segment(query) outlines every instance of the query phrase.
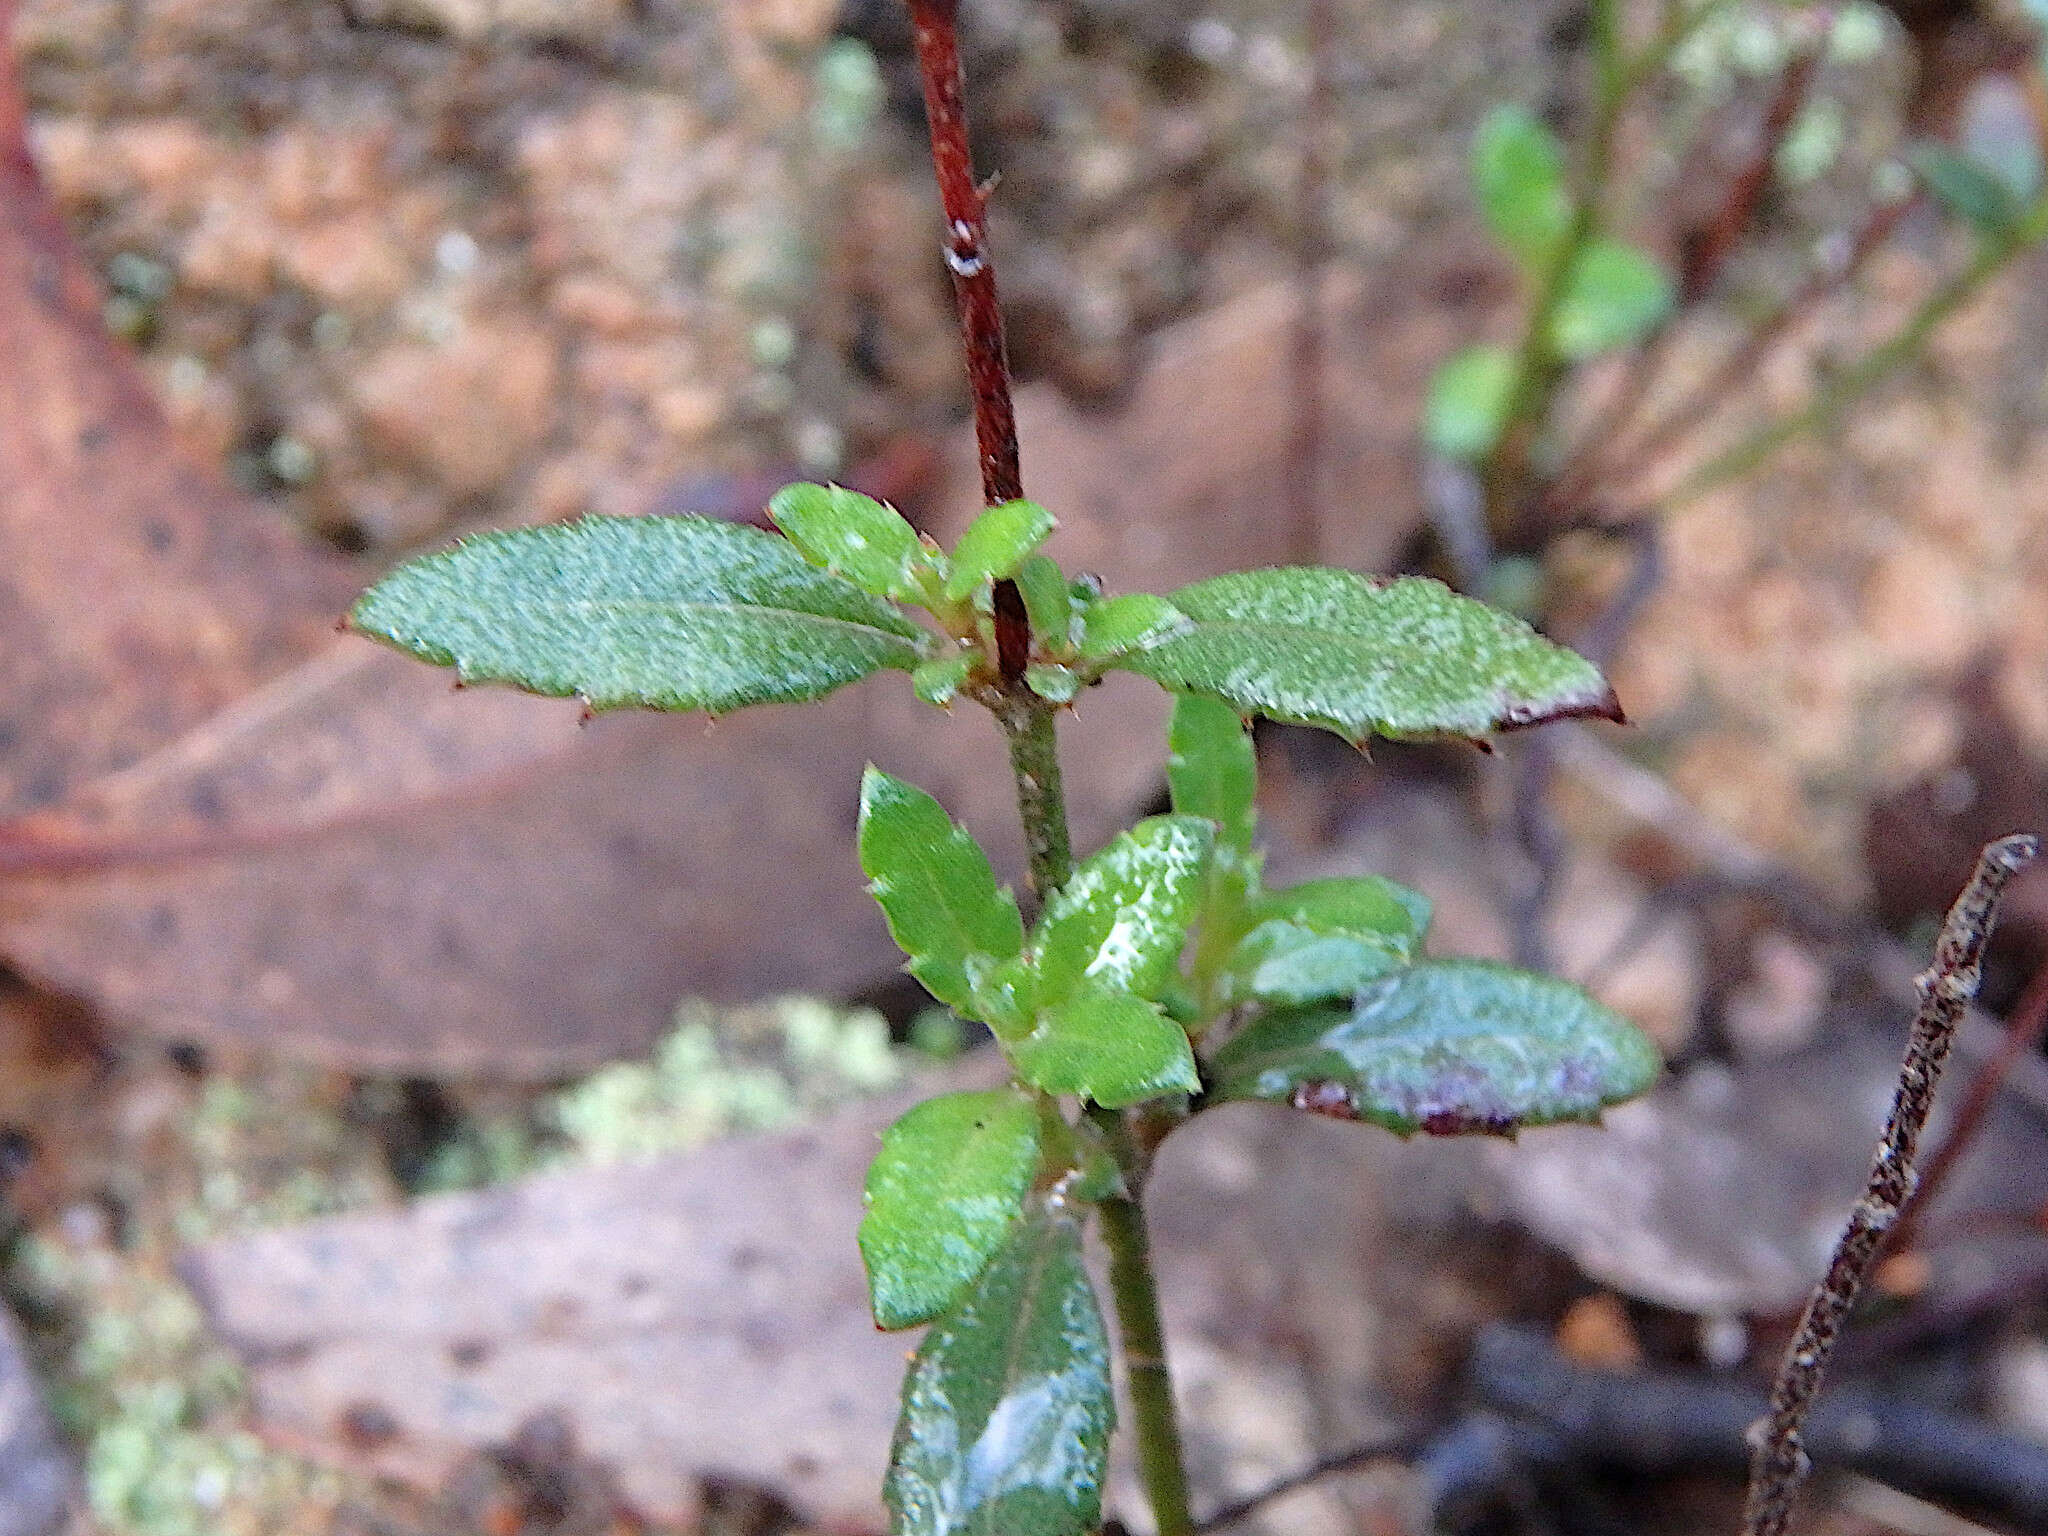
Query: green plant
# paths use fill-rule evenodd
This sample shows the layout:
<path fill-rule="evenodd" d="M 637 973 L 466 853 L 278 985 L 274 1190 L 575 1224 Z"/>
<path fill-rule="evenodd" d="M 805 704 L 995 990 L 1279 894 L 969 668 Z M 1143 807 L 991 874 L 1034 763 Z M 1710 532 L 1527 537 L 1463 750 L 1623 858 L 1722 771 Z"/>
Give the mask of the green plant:
<path fill-rule="evenodd" d="M 1372 736 L 1473 738 L 1569 716 L 1620 717 L 1612 691 L 1594 666 L 1516 620 L 1422 577 L 1386 580 L 1312 566 L 1235 572 L 1161 595 L 1107 595 L 1041 553 L 1055 518 L 1023 496 L 993 273 L 969 159 L 951 3 L 914 0 L 917 41 L 976 408 L 987 508 L 948 552 L 880 502 L 836 486 L 790 485 L 768 508 L 780 534 L 697 518 L 601 519 L 486 534 L 398 568 L 356 604 L 353 627 L 476 681 L 618 707 L 713 711 L 814 699 L 880 671 L 903 671 L 926 703 L 985 705 L 1007 737 L 1039 911 L 1031 925 L 970 834 L 924 791 L 871 766 L 861 786 L 858 856 L 911 972 L 940 1003 L 989 1026 L 1012 1071 L 1006 1087 L 928 1100 L 888 1130 L 869 1176 L 861 1244 L 880 1326 L 931 1325 L 910 1367 L 886 1491 L 898 1532 L 1073 1533 L 1097 1526 L 1112 1409 L 1108 1338 L 1080 1253 L 1091 1211 L 1106 1244 L 1142 1477 L 1163 1536 L 1193 1528 L 1141 1206 L 1158 1143 L 1191 1114 L 1226 1100 L 1262 1100 L 1410 1132 L 1509 1134 L 1525 1126 L 1587 1119 L 1651 1083 L 1658 1060 L 1643 1035 L 1566 983 L 1486 963 L 1424 957 L 1429 902 L 1377 876 L 1268 888 L 1253 840 L 1256 767 L 1247 721 L 1253 714 L 1328 729 L 1361 746 Z M 1173 810 L 1140 822 L 1077 864 L 1071 856 L 1054 725 L 1058 714 L 1111 670 L 1141 674 L 1175 694 L 1166 768 Z"/>
<path fill-rule="evenodd" d="M 1630 38 L 1618 0 L 1591 0 L 1590 76 L 1581 128 L 1572 147 L 1523 108 L 1497 105 L 1477 127 L 1472 154 L 1473 197 L 1486 227 L 1515 267 L 1522 296 L 1521 336 L 1512 346 L 1475 342 L 1440 365 L 1425 405 L 1423 437 L 1434 453 L 1470 467 L 1481 485 L 1487 541 L 1511 552 L 1538 549 L 1549 535 L 1577 520 L 1605 524 L 1677 507 L 1755 469 L 1785 444 L 1829 426 L 1848 406 L 1921 353 L 1932 333 L 2018 256 L 2048 236 L 2048 199 L 2039 146 L 1906 141 L 1874 169 L 1862 224 L 1839 238 L 1837 250 L 1762 312 L 1707 376 L 1669 399 L 1655 388 L 1675 324 L 1715 290 L 1736 252 L 1755 237 L 1768 188 L 1833 157 L 1840 135 L 1839 104 L 1811 98 L 1827 55 L 1872 50 L 1890 23 L 1872 5 L 1742 8 L 1728 0 L 1667 4 L 1648 36 Z M 1756 148 L 1686 243 L 1676 271 L 1616 233 L 1617 210 L 1644 203 L 1645 180 L 1618 156 L 1624 122 L 1666 73 L 1712 74 L 1716 51 L 1753 54 L 1776 76 Z M 1713 453 L 1698 451 L 1698 438 L 1772 352 L 1793 336 L 1824 300 L 1856 279 L 1924 191 L 1960 226 L 1972 250 L 1957 270 L 1937 284 L 1888 337 L 1833 369 L 1804 404 L 1753 425 Z M 1580 365 L 1610 354 L 1631 354 L 1601 409 L 1578 418 L 1562 408 L 1585 377 Z M 1682 110 L 1658 114 L 1648 134 L 1681 163 L 1694 159 Z M 2040 73 L 2039 43 L 2020 38 L 2018 71 Z M 2048 120 L 2035 125 L 2048 144 Z"/>

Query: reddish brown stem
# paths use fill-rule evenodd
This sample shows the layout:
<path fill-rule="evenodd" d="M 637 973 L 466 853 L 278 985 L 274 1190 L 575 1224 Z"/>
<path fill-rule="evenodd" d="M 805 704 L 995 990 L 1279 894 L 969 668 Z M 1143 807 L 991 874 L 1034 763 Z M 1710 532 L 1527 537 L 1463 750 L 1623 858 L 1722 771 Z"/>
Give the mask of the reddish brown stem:
<path fill-rule="evenodd" d="M 972 397 L 984 499 L 990 506 L 1017 499 L 1023 495 L 1017 431 L 1010 390 L 1003 320 L 986 232 L 986 188 L 976 180 L 973 169 L 965 101 L 964 73 L 958 46 L 957 0 L 908 0 L 922 81 L 934 169 L 946 224 L 942 247 L 954 287 Z"/>
<path fill-rule="evenodd" d="M 1719 208 L 1685 254 L 1680 280 L 1681 302 L 1697 302 L 1713 287 L 1740 241 L 1753 227 L 1780 148 L 1804 104 L 1822 56 L 1821 38 L 1815 38 L 1792 55 L 1785 65 L 1765 118 L 1756 149 L 1730 184 Z"/>

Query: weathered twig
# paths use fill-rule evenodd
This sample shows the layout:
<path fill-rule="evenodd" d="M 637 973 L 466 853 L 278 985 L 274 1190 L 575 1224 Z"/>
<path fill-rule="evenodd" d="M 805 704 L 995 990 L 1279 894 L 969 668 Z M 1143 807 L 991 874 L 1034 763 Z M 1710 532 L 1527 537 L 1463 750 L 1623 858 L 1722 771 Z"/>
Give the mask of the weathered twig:
<path fill-rule="evenodd" d="M 1981 1065 L 1965 1091 L 1951 1127 L 1931 1153 L 1910 1201 L 1887 1241 L 1888 1250 L 1904 1251 L 1910 1248 L 1924 1216 L 1955 1167 L 1981 1133 L 2003 1085 L 2016 1063 L 2037 1049 L 2048 1026 L 2048 966 L 2037 972 L 2009 1013 L 2005 1034 L 1996 1053 Z"/>
<path fill-rule="evenodd" d="M 1919 977 L 1920 1007 L 1914 1021 L 1895 1096 L 1864 1195 L 1857 1201 L 1823 1280 L 1809 1302 L 1774 1383 L 1770 1412 L 1752 1429 L 1754 1448 L 1742 1536 L 1783 1536 L 1789 1524 L 1792 1499 L 1811 1467 L 1801 1441 L 1801 1429 L 1822 1385 L 1830 1355 L 1886 1235 L 1913 1190 L 1918 1145 L 1955 1033 L 1978 985 L 1982 958 L 2005 884 L 2039 852 L 2036 838 L 2018 834 L 1987 845 L 1971 880 L 1945 920 L 1932 965 Z"/>

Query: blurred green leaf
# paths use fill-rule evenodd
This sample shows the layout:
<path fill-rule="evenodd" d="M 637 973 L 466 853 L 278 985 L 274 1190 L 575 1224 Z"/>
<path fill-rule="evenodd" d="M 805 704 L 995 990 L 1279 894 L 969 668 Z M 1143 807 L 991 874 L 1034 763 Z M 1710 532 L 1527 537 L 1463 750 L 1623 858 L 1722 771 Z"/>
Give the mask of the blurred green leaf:
<path fill-rule="evenodd" d="M 1552 317 L 1551 342 L 1558 354 L 1574 362 L 1639 341 L 1664 319 L 1672 308 L 1676 291 L 1667 273 L 1649 254 L 1623 242 L 1599 239 L 1587 242 L 1575 255 L 1565 280 L 1565 287 Z"/>
<path fill-rule="evenodd" d="M 786 486 L 771 499 L 768 509 L 771 519 L 807 560 L 876 595 L 899 599 L 912 597 L 920 588 L 913 573 L 921 567 L 928 571 L 932 560 L 910 525 L 893 509 L 872 498 L 841 487 L 799 483 Z"/>
<path fill-rule="evenodd" d="M 1481 122 L 1474 141 L 1472 171 L 1477 204 L 1490 231 L 1531 275 L 1541 272 L 1570 228 L 1575 208 L 1566 180 L 1564 150 L 1553 132 L 1523 108 L 1505 104 L 1494 107 Z"/>
<path fill-rule="evenodd" d="M 1660 1069 L 1656 1049 L 1640 1031 L 1569 983 L 1478 960 L 1425 961 L 1368 982 L 1352 1004 L 1276 1012 L 1256 1020 L 1223 1046 L 1212 1063 L 1215 1098 L 1269 1100 L 1378 1124 L 1401 1134 L 1509 1134 L 1528 1126 L 1597 1119 L 1600 1109 L 1647 1090 Z"/>
<path fill-rule="evenodd" d="M 1943 144 L 1926 140 L 1912 145 L 1906 154 L 1910 163 L 1944 209 L 1982 234 L 1995 237 L 2010 233 L 2026 215 L 2028 203 L 2014 186 L 1985 165 Z"/>
<path fill-rule="evenodd" d="M 1249 1002 L 1293 1006 L 1351 997 L 1368 981 L 1402 965 L 1403 959 L 1386 948 L 1351 934 L 1325 933 L 1282 919 L 1270 919 L 1257 923 L 1233 949 L 1224 972 L 1220 998 L 1227 1007 Z"/>
<path fill-rule="evenodd" d="M 1513 356 L 1502 347 L 1477 343 L 1460 351 L 1439 367 L 1429 384 L 1422 431 L 1428 448 L 1445 457 L 1473 463 L 1487 456 L 1498 442 L 1510 403 L 1515 365 Z"/>
<path fill-rule="evenodd" d="M 1163 816 L 1144 819 L 1081 864 L 1067 882 L 1049 898 L 1032 937 L 1042 1001 L 1057 1002 L 1071 995 L 1082 982 L 1151 999 L 1172 975 L 1190 923 L 1215 831 L 1208 821 L 1188 816 Z"/>
<path fill-rule="evenodd" d="M 923 657 L 923 633 L 887 603 L 807 563 L 787 540 L 750 527 L 693 517 L 585 518 L 575 522 L 486 533 L 399 566 L 358 600 L 349 619 L 355 629 L 439 665 L 455 667 L 462 680 L 502 682 L 551 697 L 581 696 L 594 710 L 630 706 L 720 712 L 760 703 L 814 699 L 882 668 L 913 669 Z"/>
<path fill-rule="evenodd" d="M 1021 1078 L 1048 1093 L 1077 1095 L 1109 1108 L 1119 1108 L 1174 1092 L 1191 1093 L 1199 1090 L 1199 1077 L 1186 1032 L 1149 999 L 1085 983 L 1060 1002 L 1042 1006 L 1034 1029 L 1005 1047 Z"/>
<path fill-rule="evenodd" d="M 1417 955 L 1433 915 L 1430 900 L 1419 892 L 1382 876 L 1331 876 L 1262 894 L 1252 914 L 1258 920 L 1284 919 L 1317 933 L 1354 935 L 1381 946 L 1405 961 Z"/>
<path fill-rule="evenodd" d="M 1421 577 L 1376 581 L 1333 568 L 1295 567 L 1234 573 L 1201 582 L 1173 594 L 1174 605 L 1196 622 L 1192 633 L 1116 663 L 1175 690 L 1221 697 L 1242 712 L 1331 729 L 1357 743 L 1376 733 L 1394 738 L 1481 735 L 1570 716 L 1619 717 L 1612 689 L 1592 663 L 1536 634 L 1528 625 Z"/>
<path fill-rule="evenodd" d="M 984 970 L 1019 954 L 1023 943 L 1022 923 L 1013 897 L 998 887 L 986 856 L 970 835 L 951 820 L 932 796 L 870 765 L 862 780 L 858 838 L 860 863 L 885 914 L 893 938 L 908 956 L 907 969 L 938 999 L 967 1016 L 981 1018 L 970 968 L 977 959 Z"/>
<path fill-rule="evenodd" d="M 1063 1208 L 1039 1208 L 1017 1224 L 1004 1250 L 988 1265 L 956 1311 L 934 1324 L 908 1370 L 884 1493 L 892 1515 L 891 1536 L 1085 1536 L 1099 1527 L 1108 1441 L 1114 1422 L 1106 1333 L 1082 1259 L 1079 1225 Z"/>
<path fill-rule="evenodd" d="M 1079 651 L 1081 659 L 1098 662 L 1150 647 L 1191 628 L 1189 621 L 1164 598 L 1150 593 L 1134 593 L 1111 598 L 1092 605 L 1084 612 Z"/>
<path fill-rule="evenodd" d="M 945 582 L 945 596 L 956 603 L 967 598 L 987 581 L 1015 576 L 1026 559 L 1044 542 L 1056 525 L 1052 515 L 1034 502 L 1017 500 L 986 509 L 960 537 L 952 556 L 952 569 Z"/>
<path fill-rule="evenodd" d="M 1237 709 L 1219 699 L 1191 694 L 1176 697 L 1169 727 L 1168 781 L 1174 812 L 1209 819 L 1218 825 L 1220 843 L 1243 853 L 1250 852 L 1256 819 L 1257 760 L 1251 733 Z"/>
<path fill-rule="evenodd" d="M 858 1237 L 868 1274 L 872 1310 L 878 1327 L 897 1330 L 926 1322 L 948 1310 L 1003 1245 L 1037 1173 L 1040 1152 L 1039 1111 L 1033 1100 L 1014 1089 L 948 1094 L 917 1105 L 887 1129 L 866 1180 L 866 1211 Z"/>

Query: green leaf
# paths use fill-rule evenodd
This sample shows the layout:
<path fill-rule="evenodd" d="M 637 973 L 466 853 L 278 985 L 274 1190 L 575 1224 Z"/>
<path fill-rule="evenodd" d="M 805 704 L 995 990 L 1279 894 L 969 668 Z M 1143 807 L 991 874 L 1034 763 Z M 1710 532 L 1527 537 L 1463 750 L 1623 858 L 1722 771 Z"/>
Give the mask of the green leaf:
<path fill-rule="evenodd" d="M 952 555 L 952 569 L 945 582 L 945 596 L 956 603 L 965 599 L 985 582 L 1015 576 L 1026 559 L 1043 543 L 1057 524 L 1050 513 L 1031 501 L 1016 500 L 986 509 L 962 535 Z"/>
<path fill-rule="evenodd" d="M 1187 1035 L 1159 1006 L 1146 998 L 1085 983 L 1062 1002 L 1042 1007 L 1037 1024 L 1027 1035 L 1005 1044 L 1011 1060 L 1021 1078 L 1048 1093 L 1077 1095 L 1108 1108 L 1119 1108 L 1170 1093 L 1199 1091 L 1199 1077 Z"/>
<path fill-rule="evenodd" d="M 971 1017 L 981 1017 L 971 976 L 975 961 L 983 971 L 1019 954 L 1024 940 L 1021 919 L 1012 895 L 997 886 L 989 861 L 970 835 L 949 819 L 935 798 L 870 765 L 862 780 L 858 838 L 860 863 L 887 918 L 892 936 L 909 957 L 907 968 L 938 1000 Z"/>
<path fill-rule="evenodd" d="M 949 704 L 972 671 L 976 658 L 967 652 L 956 652 L 921 664 L 912 673 L 912 687 L 917 697 L 928 704 L 941 707 Z"/>
<path fill-rule="evenodd" d="M 1236 709 L 1218 699 L 1192 694 L 1176 697 L 1170 723 L 1167 774 L 1173 809 L 1179 813 L 1207 818 L 1219 826 L 1219 844 L 1249 853 L 1256 819 L 1254 805 L 1257 782 L 1257 756 L 1249 730 Z"/>
<path fill-rule="evenodd" d="M 1165 598 L 1147 593 L 1132 593 L 1101 601 L 1085 610 L 1079 652 L 1083 660 L 1100 661 L 1149 648 L 1193 627 Z"/>
<path fill-rule="evenodd" d="M 1490 231 L 1530 274 L 1541 271 L 1567 233 L 1575 211 L 1567 184 L 1564 150 L 1551 130 L 1522 108 L 1502 104 L 1489 111 L 1475 135 L 1472 170 L 1477 204 Z"/>
<path fill-rule="evenodd" d="M 571 523 L 485 533 L 398 567 L 358 600 L 349 618 L 353 628 L 436 664 L 455 667 L 463 681 L 499 681 L 551 697 L 582 696 L 594 710 L 628 706 L 720 712 L 758 703 L 815 699 L 884 667 L 912 670 L 922 658 L 921 632 L 890 605 L 808 564 L 786 540 L 746 526 L 691 517 L 592 518 Z"/>
<path fill-rule="evenodd" d="M 1368 875 L 1319 879 L 1263 894 L 1252 913 L 1255 921 L 1284 920 L 1319 934 L 1355 936 L 1384 948 L 1404 961 L 1417 955 L 1433 914 L 1430 900 L 1421 893 L 1384 877 Z"/>
<path fill-rule="evenodd" d="M 1613 692 L 1593 664 L 1536 634 L 1528 625 L 1424 578 L 1373 581 L 1350 572 L 1314 566 L 1238 572 L 1198 583 L 1173 594 L 1175 605 L 1197 622 L 1193 633 L 1117 663 L 1175 690 L 1213 695 L 1248 713 L 1324 727 L 1360 743 L 1372 733 L 1393 737 L 1459 736 L 1468 738 L 1567 717 L 1621 718 Z"/>
<path fill-rule="evenodd" d="M 799 483 L 784 487 L 770 501 L 768 511 L 773 522 L 811 563 L 843 577 L 872 594 L 899 599 L 912 596 L 919 588 L 914 572 L 930 566 L 930 558 L 910 524 L 893 509 L 872 498 L 841 487 Z"/>
<path fill-rule="evenodd" d="M 1569 983 L 1478 960 L 1422 962 L 1368 983 L 1352 1005 L 1273 1013 L 1254 1022 L 1220 1049 L 1213 1061 L 1214 1097 L 1276 1101 L 1378 1124 L 1397 1132 L 1512 1134 L 1525 1126 L 1596 1119 L 1601 1108 L 1645 1091 L 1660 1070 L 1655 1046 L 1633 1026 Z"/>
<path fill-rule="evenodd" d="M 1114 991 L 1152 998 L 1173 974 L 1193 913 L 1215 832 L 1209 821 L 1187 816 L 1159 816 L 1141 821 L 1081 864 L 1069 881 L 1048 899 L 1032 939 L 1043 1002 L 1057 1002 L 1069 997 L 1083 981 Z"/>
<path fill-rule="evenodd" d="M 1439 367 L 1430 383 L 1425 407 L 1423 434 L 1428 448 L 1447 458 L 1470 462 L 1482 459 L 1494 448 L 1506 423 L 1516 362 L 1507 348 L 1479 343 L 1460 351 Z"/>
<path fill-rule="evenodd" d="M 2008 234 L 2026 214 L 2026 203 L 2017 188 L 1986 165 L 1941 143 L 1925 141 L 1912 145 L 1907 152 L 1908 161 L 1946 211 L 1987 236 Z"/>
<path fill-rule="evenodd" d="M 1064 1208 L 1046 1207 L 1027 1216 L 960 1305 L 928 1332 L 908 1371 L 885 1487 L 893 1536 L 1084 1536 L 1099 1526 L 1107 1447 L 1114 1420 L 1106 1333 L 1082 1259 L 1079 1225 Z"/>
<path fill-rule="evenodd" d="M 1033 554 L 1018 569 L 1015 577 L 1022 596 L 1034 638 L 1040 646 L 1055 656 L 1066 654 L 1071 645 L 1070 633 L 1073 607 L 1066 578 L 1055 561 L 1042 554 Z"/>
<path fill-rule="evenodd" d="M 1004 1243 L 1038 1171 L 1041 1117 L 1034 1101 L 1014 1089 L 944 1095 L 917 1105 L 883 1132 L 881 1148 L 868 1172 L 859 1242 L 869 1279 L 871 1305 L 877 1325 L 885 1330 L 916 1326 L 948 1310 Z"/>
<path fill-rule="evenodd" d="M 1552 318 L 1551 344 L 1563 358 L 1578 361 L 1640 340 L 1669 314 L 1676 294 L 1671 279 L 1653 257 L 1630 244 L 1604 239 L 1589 241 L 1575 256 L 1565 280 L 1565 287 Z"/>
<path fill-rule="evenodd" d="M 1233 949 L 1224 971 L 1221 995 L 1226 1006 L 1252 1001 L 1275 1006 L 1294 1006 L 1352 997 L 1365 983 L 1404 964 L 1402 957 L 1366 939 L 1343 933 L 1323 933 L 1280 918 L 1257 923 Z"/>

